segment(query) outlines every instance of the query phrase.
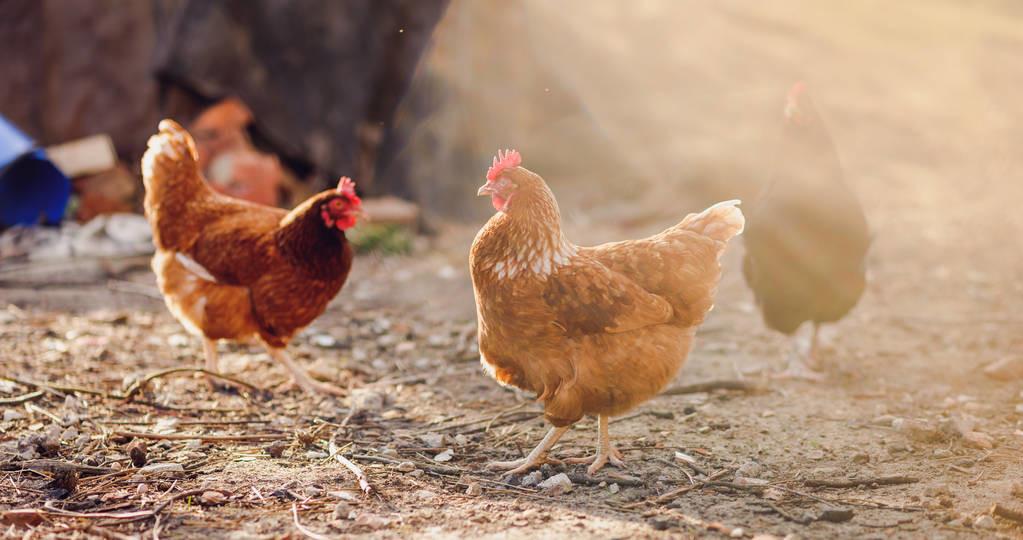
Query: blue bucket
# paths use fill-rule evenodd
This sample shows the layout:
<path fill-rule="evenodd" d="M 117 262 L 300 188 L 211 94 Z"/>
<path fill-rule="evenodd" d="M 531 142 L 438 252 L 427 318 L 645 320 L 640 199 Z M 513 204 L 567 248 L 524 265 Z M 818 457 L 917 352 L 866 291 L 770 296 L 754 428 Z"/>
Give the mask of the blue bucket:
<path fill-rule="evenodd" d="M 70 196 L 71 186 L 69 179 L 47 158 L 44 151 L 36 146 L 34 142 L 0 115 L 0 228 L 18 225 L 33 225 L 41 222 L 55 224 L 61 220 Z"/>

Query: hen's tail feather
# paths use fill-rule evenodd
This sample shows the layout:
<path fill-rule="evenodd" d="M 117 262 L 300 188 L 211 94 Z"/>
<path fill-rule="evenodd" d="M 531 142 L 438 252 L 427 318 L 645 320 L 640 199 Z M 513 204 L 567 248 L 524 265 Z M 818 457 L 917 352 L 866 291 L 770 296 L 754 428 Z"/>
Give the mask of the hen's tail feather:
<path fill-rule="evenodd" d="M 745 218 L 738 206 L 742 202 L 736 199 L 717 203 L 697 214 L 689 214 L 677 227 L 702 234 L 724 244 L 734 237 L 742 233 L 745 225 Z"/>
<path fill-rule="evenodd" d="M 194 140 L 182 126 L 170 119 L 164 119 L 159 123 L 158 133 L 150 137 L 147 144 L 147 149 L 142 160 L 142 168 L 144 184 L 149 189 L 154 178 L 184 174 L 190 176 L 198 175 L 197 167 L 198 155 Z"/>

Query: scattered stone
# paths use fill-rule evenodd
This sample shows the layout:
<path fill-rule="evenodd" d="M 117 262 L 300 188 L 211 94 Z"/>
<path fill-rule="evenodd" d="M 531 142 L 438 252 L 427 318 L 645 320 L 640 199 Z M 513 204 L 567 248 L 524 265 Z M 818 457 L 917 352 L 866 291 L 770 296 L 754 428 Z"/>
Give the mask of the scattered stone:
<path fill-rule="evenodd" d="M 729 535 L 732 538 L 742 538 L 745 536 L 745 532 L 743 528 L 739 527 L 739 528 L 732 529 Z"/>
<path fill-rule="evenodd" d="M 416 470 L 416 467 L 414 463 L 410 461 L 405 461 L 397 464 L 397 469 L 399 472 L 406 473 Z"/>
<path fill-rule="evenodd" d="M 183 334 L 173 334 L 167 337 L 167 341 L 168 345 L 177 348 L 184 348 L 188 347 L 192 340 L 187 336 Z"/>
<path fill-rule="evenodd" d="M 987 450 L 994 448 L 994 439 L 990 435 L 976 431 L 972 431 L 967 433 L 963 434 L 963 442 L 967 445 L 976 448 Z"/>
<path fill-rule="evenodd" d="M 333 336 L 323 333 L 311 335 L 308 341 L 314 346 L 325 349 L 334 349 L 339 347 L 339 343 Z"/>
<path fill-rule="evenodd" d="M 446 439 L 444 434 L 440 433 L 427 433 L 419 437 L 422 442 L 427 446 L 431 448 L 441 448 L 445 446 Z"/>
<path fill-rule="evenodd" d="M 852 459 L 853 463 L 858 464 L 866 464 L 870 462 L 870 455 L 865 453 L 859 453 L 854 455 Z"/>
<path fill-rule="evenodd" d="M 354 511 L 353 506 L 346 502 L 339 502 L 335 507 L 333 511 L 333 515 L 334 519 L 341 520 L 346 520 L 353 519 L 354 516 L 352 515 Z"/>
<path fill-rule="evenodd" d="M 997 526 L 995 521 L 991 515 L 984 514 L 977 517 L 973 522 L 973 526 L 978 529 L 988 530 L 995 529 Z"/>
<path fill-rule="evenodd" d="M 650 526 L 655 530 L 659 531 L 663 531 L 671 529 L 679 525 L 678 521 L 666 518 L 654 518 L 649 521 Z"/>
<path fill-rule="evenodd" d="M 316 450 L 308 450 L 305 455 L 306 458 L 312 460 L 320 460 L 329 458 L 330 456 L 328 453 Z"/>
<path fill-rule="evenodd" d="M 265 450 L 269 456 L 276 459 L 281 458 L 288 447 L 289 446 L 287 442 L 279 440 L 280 441 L 275 441 L 265 447 Z"/>
<path fill-rule="evenodd" d="M 417 469 L 406 474 L 410 477 L 413 478 L 418 478 L 422 476 L 423 476 L 424 472 L 422 469 Z"/>
<path fill-rule="evenodd" d="M 462 434 L 459 434 L 454 437 L 454 443 L 460 446 L 463 446 L 469 443 L 470 439 L 466 436 Z"/>
<path fill-rule="evenodd" d="M 425 501 L 431 501 L 437 498 L 437 493 L 429 490 L 420 490 L 415 493 L 415 497 L 420 500 Z"/>
<path fill-rule="evenodd" d="M 24 419 L 26 415 L 12 408 L 4 409 L 3 417 L 3 421 L 5 422 Z"/>
<path fill-rule="evenodd" d="M 222 493 L 218 491 L 205 491 L 200 496 L 200 503 L 205 506 L 214 506 L 223 504 L 226 500 L 226 496 Z"/>
<path fill-rule="evenodd" d="M 442 452 L 434 456 L 434 461 L 441 462 L 447 462 L 453 460 L 453 453 L 452 449 L 447 449 Z"/>
<path fill-rule="evenodd" d="M 837 523 L 849 521 L 854 517 L 854 511 L 851 509 L 828 508 L 823 510 L 817 520 Z"/>
<path fill-rule="evenodd" d="M 889 414 L 885 414 L 874 418 L 870 421 L 871 424 L 876 426 L 889 427 L 894 427 L 895 422 L 901 420 L 894 416 Z"/>
<path fill-rule="evenodd" d="M 752 478 L 758 478 L 762 476 L 764 471 L 764 467 L 755 461 L 750 460 L 745 462 L 736 470 L 735 474 L 737 477 Z"/>
<path fill-rule="evenodd" d="M 542 490 L 550 494 L 554 495 L 571 492 L 573 485 L 568 476 L 564 473 L 560 473 L 539 483 L 538 487 Z"/>
<path fill-rule="evenodd" d="M 478 482 L 471 482 L 468 486 L 465 492 L 466 496 L 475 497 L 482 495 L 482 488 Z"/>
<path fill-rule="evenodd" d="M 620 487 L 618 483 L 612 483 L 608 488 L 609 492 L 613 494 L 615 494 L 619 493 L 621 488 Z"/>
<path fill-rule="evenodd" d="M 386 404 L 386 396 L 379 392 L 365 388 L 356 388 L 351 390 L 348 400 L 349 407 L 360 410 L 375 411 L 382 409 Z"/>
<path fill-rule="evenodd" d="M 916 442 L 929 443 L 942 442 L 950 439 L 949 434 L 934 423 L 911 419 L 905 419 L 899 418 L 892 422 L 892 427 L 904 434 L 910 439 Z"/>
<path fill-rule="evenodd" d="M 182 464 L 176 463 L 154 463 L 141 468 L 139 472 L 148 475 L 160 475 L 165 474 L 169 475 L 178 474 L 184 474 L 184 468 Z"/>
<path fill-rule="evenodd" d="M 538 470 L 530 473 L 524 476 L 519 484 L 524 487 L 530 487 L 538 485 L 543 479 L 543 473 Z"/>

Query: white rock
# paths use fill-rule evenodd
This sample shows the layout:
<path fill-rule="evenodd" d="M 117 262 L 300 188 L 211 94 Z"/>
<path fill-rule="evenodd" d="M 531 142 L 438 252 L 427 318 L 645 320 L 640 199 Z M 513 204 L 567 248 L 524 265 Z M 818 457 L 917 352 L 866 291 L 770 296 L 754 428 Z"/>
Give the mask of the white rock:
<path fill-rule="evenodd" d="M 542 490 L 553 494 L 566 493 L 572 490 L 573 485 L 571 481 L 565 473 L 560 473 L 541 482 L 540 482 L 538 487 Z"/>
<path fill-rule="evenodd" d="M 442 452 L 434 456 L 434 461 L 441 462 L 447 462 L 453 460 L 453 452 L 451 449 L 447 449 Z"/>
<path fill-rule="evenodd" d="M 25 415 L 17 410 L 11 409 L 5 409 L 3 415 L 3 421 L 11 421 L 15 420 L 24 419 Z"/>
<path fill-rule="evenodd" d="M 608 488 L 611 494 L 617 494 L 620 490 L 620 485 L 616 483 L 612 483 Z"/>
<path fill-rule="evenodd" d="M 973 525 L 975 528 L 988 530 L 995 529 L 997 525 L 991 515 L 984 514 L 984 515 L 979 516 L 974 520 Z"/>
<path fill-rule="evenodd" d="M 371 389 L 361 388 L 356 388 L 351 391 L 348 400 L 350 407 L 361 410 L 373 411 L 381 409 L 386 405 L 386 395 Z"/>
<path fill-rule="evenodd" d="M 309 338 L 310 343 L 315 346 L 320 348 L 329 349 L 336 348 L 338 345 L 338 341 L 331 335 L 322 333 L 313 335 Z"/>
<path fill-rule="evenodd" d="M 419 438 L 425 445 L 434 448 L 440 448 L 445 446 L 445 435 L 441 433 L 428 433 L 420 436 Z"/>
<path fill-rule="evenodd" d="M 176 463 L 154 463 L 156 464 L 151 464 L 139 469 L 139 473 L 150 475 L 171 474 L 182 474 L 185 472 L 182 464 Z"/>

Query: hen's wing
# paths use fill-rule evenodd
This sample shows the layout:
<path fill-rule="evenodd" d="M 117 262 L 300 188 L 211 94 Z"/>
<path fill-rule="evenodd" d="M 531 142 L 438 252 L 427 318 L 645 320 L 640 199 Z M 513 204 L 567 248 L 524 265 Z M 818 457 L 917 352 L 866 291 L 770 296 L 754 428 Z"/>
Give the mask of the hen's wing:
<path fill-rule="evenodd" d="M 664 298 L 650 293 L 625 276 L 609 269 L 598 261 L 586 256 L 581 256 L 573 260 L 572 264 L 562 267 L 549 278 L 542 298 L 555 313 L 557 323 L 570 335 L 626 332 L 653 325 L 663 324 L 671 320 L 673 313 L 672 307 Z"/>

